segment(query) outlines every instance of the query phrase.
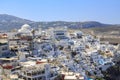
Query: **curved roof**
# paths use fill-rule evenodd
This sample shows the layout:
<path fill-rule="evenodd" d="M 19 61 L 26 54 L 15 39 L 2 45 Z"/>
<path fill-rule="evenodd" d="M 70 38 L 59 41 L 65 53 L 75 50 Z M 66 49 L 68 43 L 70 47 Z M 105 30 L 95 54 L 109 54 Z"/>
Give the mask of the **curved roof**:
<path fill-rule="evenodd" d="M 23 33 L 30 33 L 31 32 L 31 28 L 30 25 L 26 24 L 25 23 L 22 27 L 21 25 L 21 29 L 18 30 L 18 32 Z"/>

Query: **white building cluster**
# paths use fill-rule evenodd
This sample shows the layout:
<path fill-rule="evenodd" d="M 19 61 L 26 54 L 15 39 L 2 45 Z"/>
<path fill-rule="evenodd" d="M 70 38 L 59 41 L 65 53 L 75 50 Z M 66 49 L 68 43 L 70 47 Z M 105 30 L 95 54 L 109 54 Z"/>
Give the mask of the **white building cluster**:
<path fill-rule="evenodd" d="M 104 75 L 100 72 L 105 70 L 109 67 L 115 64 L 113 58 L 117 55 L 119 54 L 119 45 L 117 46 L 107 43 L 101 43 L 99 39 L 99 38 L 96 37 L 88 34 L 86 34 L 80 31 L 73 30 L 73 32 L 69 32 L 67 28 L 59 29 L 48 29 L 44 30 L 40 29 L 32 29 L 28 24 L 24 24 L 18 31 L 13 38 L 8 40 L 9 46 L 8 44 L 4 44 L 1 40 L 0 47 L 0 54 L 1 70 L 0 74 L 1 74 L 3 79 L 8 79 L 13 80 L 17 79 L 18 80 L 65 80 L 85 80 L 89 77 L 88 73 L 92 76 L 104 77 L 102 76 Z M 9 52 L 10 57 L 6 56 L 2 56 L 5 54 L 3 50 L 5 50 L 2 48 L 6 46 L 7 48 L 6 52 Z M 14 44 L 10 42 L 14 41 Z M 15 55 L 12 54 L 14 53 Z"/>

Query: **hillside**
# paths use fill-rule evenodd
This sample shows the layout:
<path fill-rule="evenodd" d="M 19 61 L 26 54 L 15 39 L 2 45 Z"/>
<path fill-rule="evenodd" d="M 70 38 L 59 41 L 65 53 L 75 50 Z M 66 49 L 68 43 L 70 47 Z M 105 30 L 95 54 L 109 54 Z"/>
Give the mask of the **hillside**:
<path fill-rule="evenodd" d="M 21 28 L 19 27 L 26 23 L 29 24 L 34 23 L 34 21 L 32 21 L 25 19 L 20 18 L 13 16 L 5 14 L 0 14 L 0 30 L 8 30 L 16 28 Z"/>
<path fill-rule="evenodd" d="M 60 21 L 46 22 L 37 22 L 21 18 L 5 14 L 0 14 L 0 30 L 8 30 L 15 29 L 16 27 L 16 29 L 20 28 L 23 24 L 28 24 L 32 27 L 36 27 L 34 28 L 39 27 L 45 28 L 54 27 L 63 27 L 68 26 L 66 27 L 74 29 L 85 28 L 92 28 L 101 27 L 105 27 L 112 26 L 112 25 L 100 23 L 100 22 L 93 21 L 81 22 L 72 22 Z"/>

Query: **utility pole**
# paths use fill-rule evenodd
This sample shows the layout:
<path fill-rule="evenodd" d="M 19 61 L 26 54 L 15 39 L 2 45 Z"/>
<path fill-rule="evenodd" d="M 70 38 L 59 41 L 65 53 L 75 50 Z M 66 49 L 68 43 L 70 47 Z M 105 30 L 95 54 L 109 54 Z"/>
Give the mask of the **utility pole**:
<path fill-rule="evenodd" d="M 81 22 L 80 24 L 80 28 L 82 31 L 83 26 Z"/>

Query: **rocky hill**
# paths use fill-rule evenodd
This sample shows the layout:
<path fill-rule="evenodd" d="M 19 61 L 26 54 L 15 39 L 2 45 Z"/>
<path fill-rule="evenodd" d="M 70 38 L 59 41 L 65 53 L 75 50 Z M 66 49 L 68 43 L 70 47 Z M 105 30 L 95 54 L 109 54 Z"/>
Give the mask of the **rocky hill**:
<path fill-rule="evenodd" d="M 61 27 L 68 26 L 66 27 L 76 29 L 81 28 L 88 28 L 101 27 L 105 27 L 112 26 L 112 25 L 100 23 L 100 22 L 93 21 L 81 22 L 71 22 L 61 21 L 47 22 L 37 22 L 21 18 L 5 14 L 0 14 L 0 30 L 7 30 L 16 29 L 20 28 L 23 24 L 28 24 L 32 27 L 36 27 L 34 28 L 39 27 L 45 28 L 52 27 Z"/>

